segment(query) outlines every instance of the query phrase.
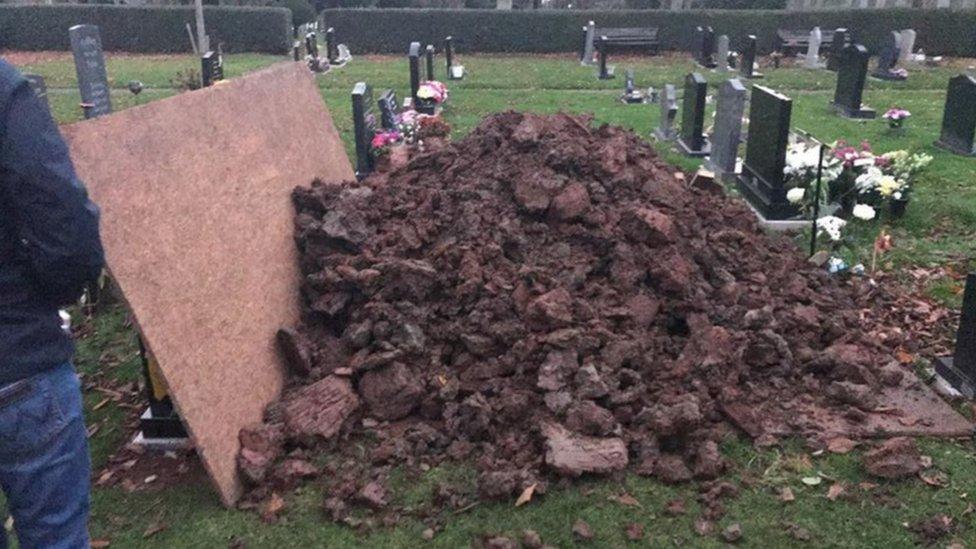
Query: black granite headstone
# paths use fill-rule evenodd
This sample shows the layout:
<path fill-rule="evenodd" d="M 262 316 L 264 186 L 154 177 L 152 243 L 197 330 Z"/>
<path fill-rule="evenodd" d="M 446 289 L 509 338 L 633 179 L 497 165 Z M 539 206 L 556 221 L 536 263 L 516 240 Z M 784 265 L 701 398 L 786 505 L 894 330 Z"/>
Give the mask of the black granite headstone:
<path fill-rule="evenodd" d="M 49 107 L 46 83 L 44 79 L 41 75 L 31 74 L 24 74 L 24 75 L 35 94 L 44 104 L 44 105 Z"/>
<path fill-rule="evenodd" d="M 112 112 L 111 102 L 104 57 L 98 27 L 93 25 L 77 25 L 69 28 L 69 36 L 75 64 L 77 80 L 86 118 L 92 118 L 108 114 Z"/>
<path fill-rule="evenodd" d="M 959 75 L 950 79 L 948 87 L 940 136 L 935 145 L 962 155 L 976 155 L 976 107 L 976 78 L 969 75 Z"/>
<path fill-rule="evenodd" d="M 426 81 L 435 81 L 436 79 L 434 71 L 434 63 L 435 49 L 433 45 L 427 45 L 425 50 L 426 72 Z"/>
<path fill-rule="evenodd" d="M 339 64 L 339 59 L 338 44 L 336 40 L 334 28 L 330 27 L 326 31 L 325 36 L 327 60 L 331 64 Z"/>
<path fill-rule="evenodd" d="M 834 30 L 833 39 L 827 62 L 826 68 L 831 71 L 835 72 L 839 70 L 840 64 L 844 49 L 848 46 L 850 34 L 847 28 L 838 28 Z"/>
<path fill-rule="evenodd" d="M 292 51 L 293 56 L 293 60 L 297 62 L 301 60 L 301 42 L 296 40 L 293 44 Z"/>
<path fill-rule="evenodd" d="M 201 57 L 201 69 L 202 83 L 204 87 L 208 87 L 219 81 L 224 80 L 222 57 L 218 52 L 212 51 L 208 51 Z"/>
<path fill-rule="evenodd" d="M 864 46 L 857 44 L 850 44 L 840 53 L 838 72 L 834 98 L 832 105 L 835 111 L 845 117 L 857 119 L 875 119 L 876 113 L 873 109 L 862 105 L 863 92 L 866 79 L 870 55 Z"/>
<path fill-rule="evenodd" d="M 717 64 L 715 60 L 715 50 L 716 46 L 714 30 L 709 26 L 697 28 L 699 39 L 699 48 L 697 61 L 700 66 L 707 68 L 715 68 Z"/>
<path fill-rule="evenodd" d="M 371 86 L 363 82 L 357 82 L 354 87 L 352 93 L 352 107 L 356 153 L 357 157 L 356 166 L 356 176 L 360 180 L 373 171 L 374 167 L 374 160 L 372 152 L 372 140 L 376 132 L 376 119 L 373 107 L 373 99 Z"/>
<path fill-rule="evenodd" d="M 579 55 L 581 61 L 585 60 L 586 51 L 588 34 L 588 26 L 582 26 L 582 32 L 580 48 Z"/>
<path fill-rule="evenodd" d="M 408 56 L 409 67 L 410 87 L 412 105 L 415 109 L 418 99 L 417 94 L 420 84 L 420 66 L 421 44 L 418 42 L 412 42 L 409 47 Z"/>
<path fill-rule="evenodd" d="M 887 80 L 903 80 L 907 77 L 895 70 L 900 54 L 899 44 L 900 34 L 896 32 L 890 32 L 880 52 L 875 72 L 871 75 L 877 78 Z"/>
<path fill-rule="evenodd" d="M 707 81 L 700 73 L 692 73 L 687 75 L 685 79 L 684 94 L 682 106 L 682 119 L 679 139 L 677 143 L 680 150 L 686 155 L 694 157 L 703 157 L 708 155 L 710 151 L 710 144 L 704 133 L 705 112 L 707 92 Z"/>
<path fill-rule="evenodd" d="M 757 52 L 757 37 L 754 35 L 748 35 L 745 42 L 745 46 L 741 54 L 739 71 L 741 76 L 748 79 L 757 79 L 764 78 L 762 74 L 755 71 L 755 64 Z"/>
<path fill-rule="evenodd" d="M 444 41 L 444 51 L 446 66 L 446 70 L 449 77 L 450 78 L 452 68 L 454 59 L 453 38 L 452 36 L 447 36 Z"/>
<path fill-rule="evenodd" d="M 955 351 L 953 357 L 941 357 L 936 362 L 936 372 L 967 398 L 972 399 L 976 398 L 976 272 L 968 274 L 964 293 L 961 316 L 957 335 Z"/>
<path fill-rule="evenodd" d="M 318 59 L 318 48 L 317 37 L 315 32 L 308 32 L 305 37 L 305 43 L 307 55 L 312 57 L 314 59 Z"/>
<path fill-rule="evenodd" d="M 397 118 L 400 108 L 395 90 L 390 89 L 383 92 L 378 98 L 377 103 L 380 113 L 380 119 L 382 127 L 386 130 L 395 130 L 397 127 Z"/>
<path fill-rule="evenodd" d="M 791 121 L 792 103 L 791 99 L 763 86 L 754 86 L 750 106 L 750 120 L 745 158 L 737 187 L 750 204 L 767 220 L 783 220 L 799 215 L 798 209 L 787 201 L 784 183 L 784 168 Z"/>

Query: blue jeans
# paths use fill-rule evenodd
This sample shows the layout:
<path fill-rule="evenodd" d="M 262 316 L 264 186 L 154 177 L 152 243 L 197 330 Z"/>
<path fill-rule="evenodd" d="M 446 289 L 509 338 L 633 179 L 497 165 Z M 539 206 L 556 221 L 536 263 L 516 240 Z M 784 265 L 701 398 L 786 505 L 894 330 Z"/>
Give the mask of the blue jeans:
<path fill-rule="evenodd" d="M 20 546 L 24 548 L 86 548 L 89 544 L 87 528 L 91 471 L 86 429 L 83 418 L 80 384 L 71 364 L 65 364 L 26 379 L 0 387 L 0 486 L 4 492 Z M 6 536 L 0 527 L 0 549 L 7 548 Z"/>

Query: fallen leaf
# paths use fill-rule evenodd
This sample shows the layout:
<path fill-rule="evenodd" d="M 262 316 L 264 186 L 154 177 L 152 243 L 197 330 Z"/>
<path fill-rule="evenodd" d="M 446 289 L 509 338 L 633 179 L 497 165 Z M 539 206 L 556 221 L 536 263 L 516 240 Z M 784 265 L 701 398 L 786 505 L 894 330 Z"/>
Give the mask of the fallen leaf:
<path fill-rule="evenodd" d="M 793 491 L 788 487 L 783 487 L 780 491 L 779 496 L 779 500 L 783 502 L 794 502 L 795 498 Z"/>
<path fill-rule="evenodd" d="M 531 501 L 538 483 L 534 483 L 525 488 L 516 501 L 514 506 L 519 507 Z"/>
<path fill-rule="evenodd" d="M 89 547 L 93 549 L 102 549 L 106 548 L 110 546 L 110 541 L 105 539 L 92 539 L 89 543 Z"/>
<path fill-rule="evenodd" d="M 714 523 L 703 518 L 697 518 L 694 523 L 694 528 L 697 533 L 701 536 L 707 536 L 711 535 L 714 531 Z"/>
<path fill-rule="evenodd" d="M 827 450 L 835 454 L 846 454 L 856 447 L 856 442 L 844 437 L 830 439 L 827 444 Z"/>
<path fill-rule="evenodd" d="M 685 514 L 686 510 L 685 507 L 685 503 L 683 499 L 677 498 L 667 502 L 664 511 L 664 513 L 670 516 L 677 516 Z"/>
<path fill-rule="evenodd" d="M 642 507 L 641 503 L 635 498 L 631 494 L 625 493 L 621 495 L 612 495 L 608 497 L 608 500 L 612 501 L 625 506 Z"/>
<path fill-rule="evenodd" d="M 822 481 L 821 477 L 817 476 L 815 477 L 803 477 L 801 480 L 802 483 L 809 486 L 816 486 L 820 485 Z"/>
<path fill-rule="evenodd" d="M 840 483 L 835 483 L 829 488 L 826 496 L 829 501 L 835 501 L 840 495 L 844 493 L 845 487 Z"/>
<path fill-rule="evenodd" d="M 261 511 L 261 519 L 269 523 L 277 521 L 278 515 L 285 507 L 285 501 L 280 495 L 275 492 L 273 492 Z"/>
<path fill-rule="evenodd" d="M 914 355 L 902 348 L 899 348 L 895 353 L 897 361 L 904 365 L 908 365 L 913 363 L 915 359 Z"/>
<path fill-rule="evenodd" d="M 143 538 L 147 538 L 151 537 L 167 528 L 166 524 L 160 521 L 158 521 L 151 524 L 143 534 Z"/>
<path fill-rule="evenodd" d="M 572 533 L 577 539 L 584 540 L 589 540 L 594 538 L 594 534 L 590 525 L 581 519 L 577 520 L 572 529 Z"/>
<path fill-rule="evenodd" d="M 640 541 L 644 536 L 644 529 L 643 525 L 636 523 L 631 523 L 626 527 L 625 531 L 627 538 L 631 541 Z"/>
<path fill-rule="evenodd" d="M 918 476 L 928 485 L 935 487 L 945 487 L 948 483 L 948 476 L 944 473 L 940 471 L 921 471 Z"/>
<path fill-rule="evenodd" d="M 158 479 L 158 475 L 148 475 L 144 480 L 144 484 L 148 484 L 152 483 Z"/>

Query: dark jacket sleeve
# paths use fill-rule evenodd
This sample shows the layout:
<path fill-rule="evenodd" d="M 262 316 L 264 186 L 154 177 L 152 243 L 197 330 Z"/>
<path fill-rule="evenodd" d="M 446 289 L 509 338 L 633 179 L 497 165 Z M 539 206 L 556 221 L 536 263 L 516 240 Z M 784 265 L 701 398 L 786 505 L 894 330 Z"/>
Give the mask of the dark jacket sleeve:
<path fill-rule="evenodd" d="M 19 241 L 18 256 L 25 262 L 40 297 L 64 304 L 78 298 L 86 283 L 97 279 L 103 266 L 104 256 L 98 231 L 99 209 L 90 201 L 82 184 L 77 177 L 65 143 L 48 110 L 21 75 L 5 70 L 3 86 L 6 95 L 0 120 L 0 185 L 6 187 L 1 195 L 10 201 L 14 232 Z"/>

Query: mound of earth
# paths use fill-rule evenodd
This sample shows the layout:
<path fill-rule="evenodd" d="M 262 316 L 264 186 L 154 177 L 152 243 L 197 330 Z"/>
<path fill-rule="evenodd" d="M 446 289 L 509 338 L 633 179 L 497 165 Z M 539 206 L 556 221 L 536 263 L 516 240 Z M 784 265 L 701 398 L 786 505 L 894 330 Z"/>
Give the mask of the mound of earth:
<path fill-rule="evenodd" d="M 348 501 L 382 508 L 388 501 L 383 478 L 393 465 L 434 466 L 448 460 L 466 460 L 477 465 L 480 498 L 512 497 L 534 483 L 538 494 L 550 479 L 630 470 L 669 482 L 716 478 L 726 466 L 716 443 L 732 430 L 722 410 L 777 399 L 784 403 L 819 401 L 857 420 L 879 387 L 902 379 L 883 344 L 869 335 L 873 290 L 834 278 L 808 263 L 790 240 L 763 234 L 742 202 L 683 182 L 635 133 L 616 127 L 591 128 L 588 118 L 565 115 L 540 116 L 510 112 L 489 117 L 465 139 L 416 156 L 404 167 L 360 182 L 318 182 L 295 191 L 297 245 L 301 256 L 303 323 L 278 334 L 292 377 L 281 401 L 268 408 L 265 423 L 242 432 L 239 465 L 256 501 L 300 478 L 326 473 L 336 480 L 328 508 L 338 515 Z M 800 416 L 783 418 L 800 436 L 817 437 L 814 426 Z M 334 456 L 324 472 L 318 464 L 323 455 Z"/>

